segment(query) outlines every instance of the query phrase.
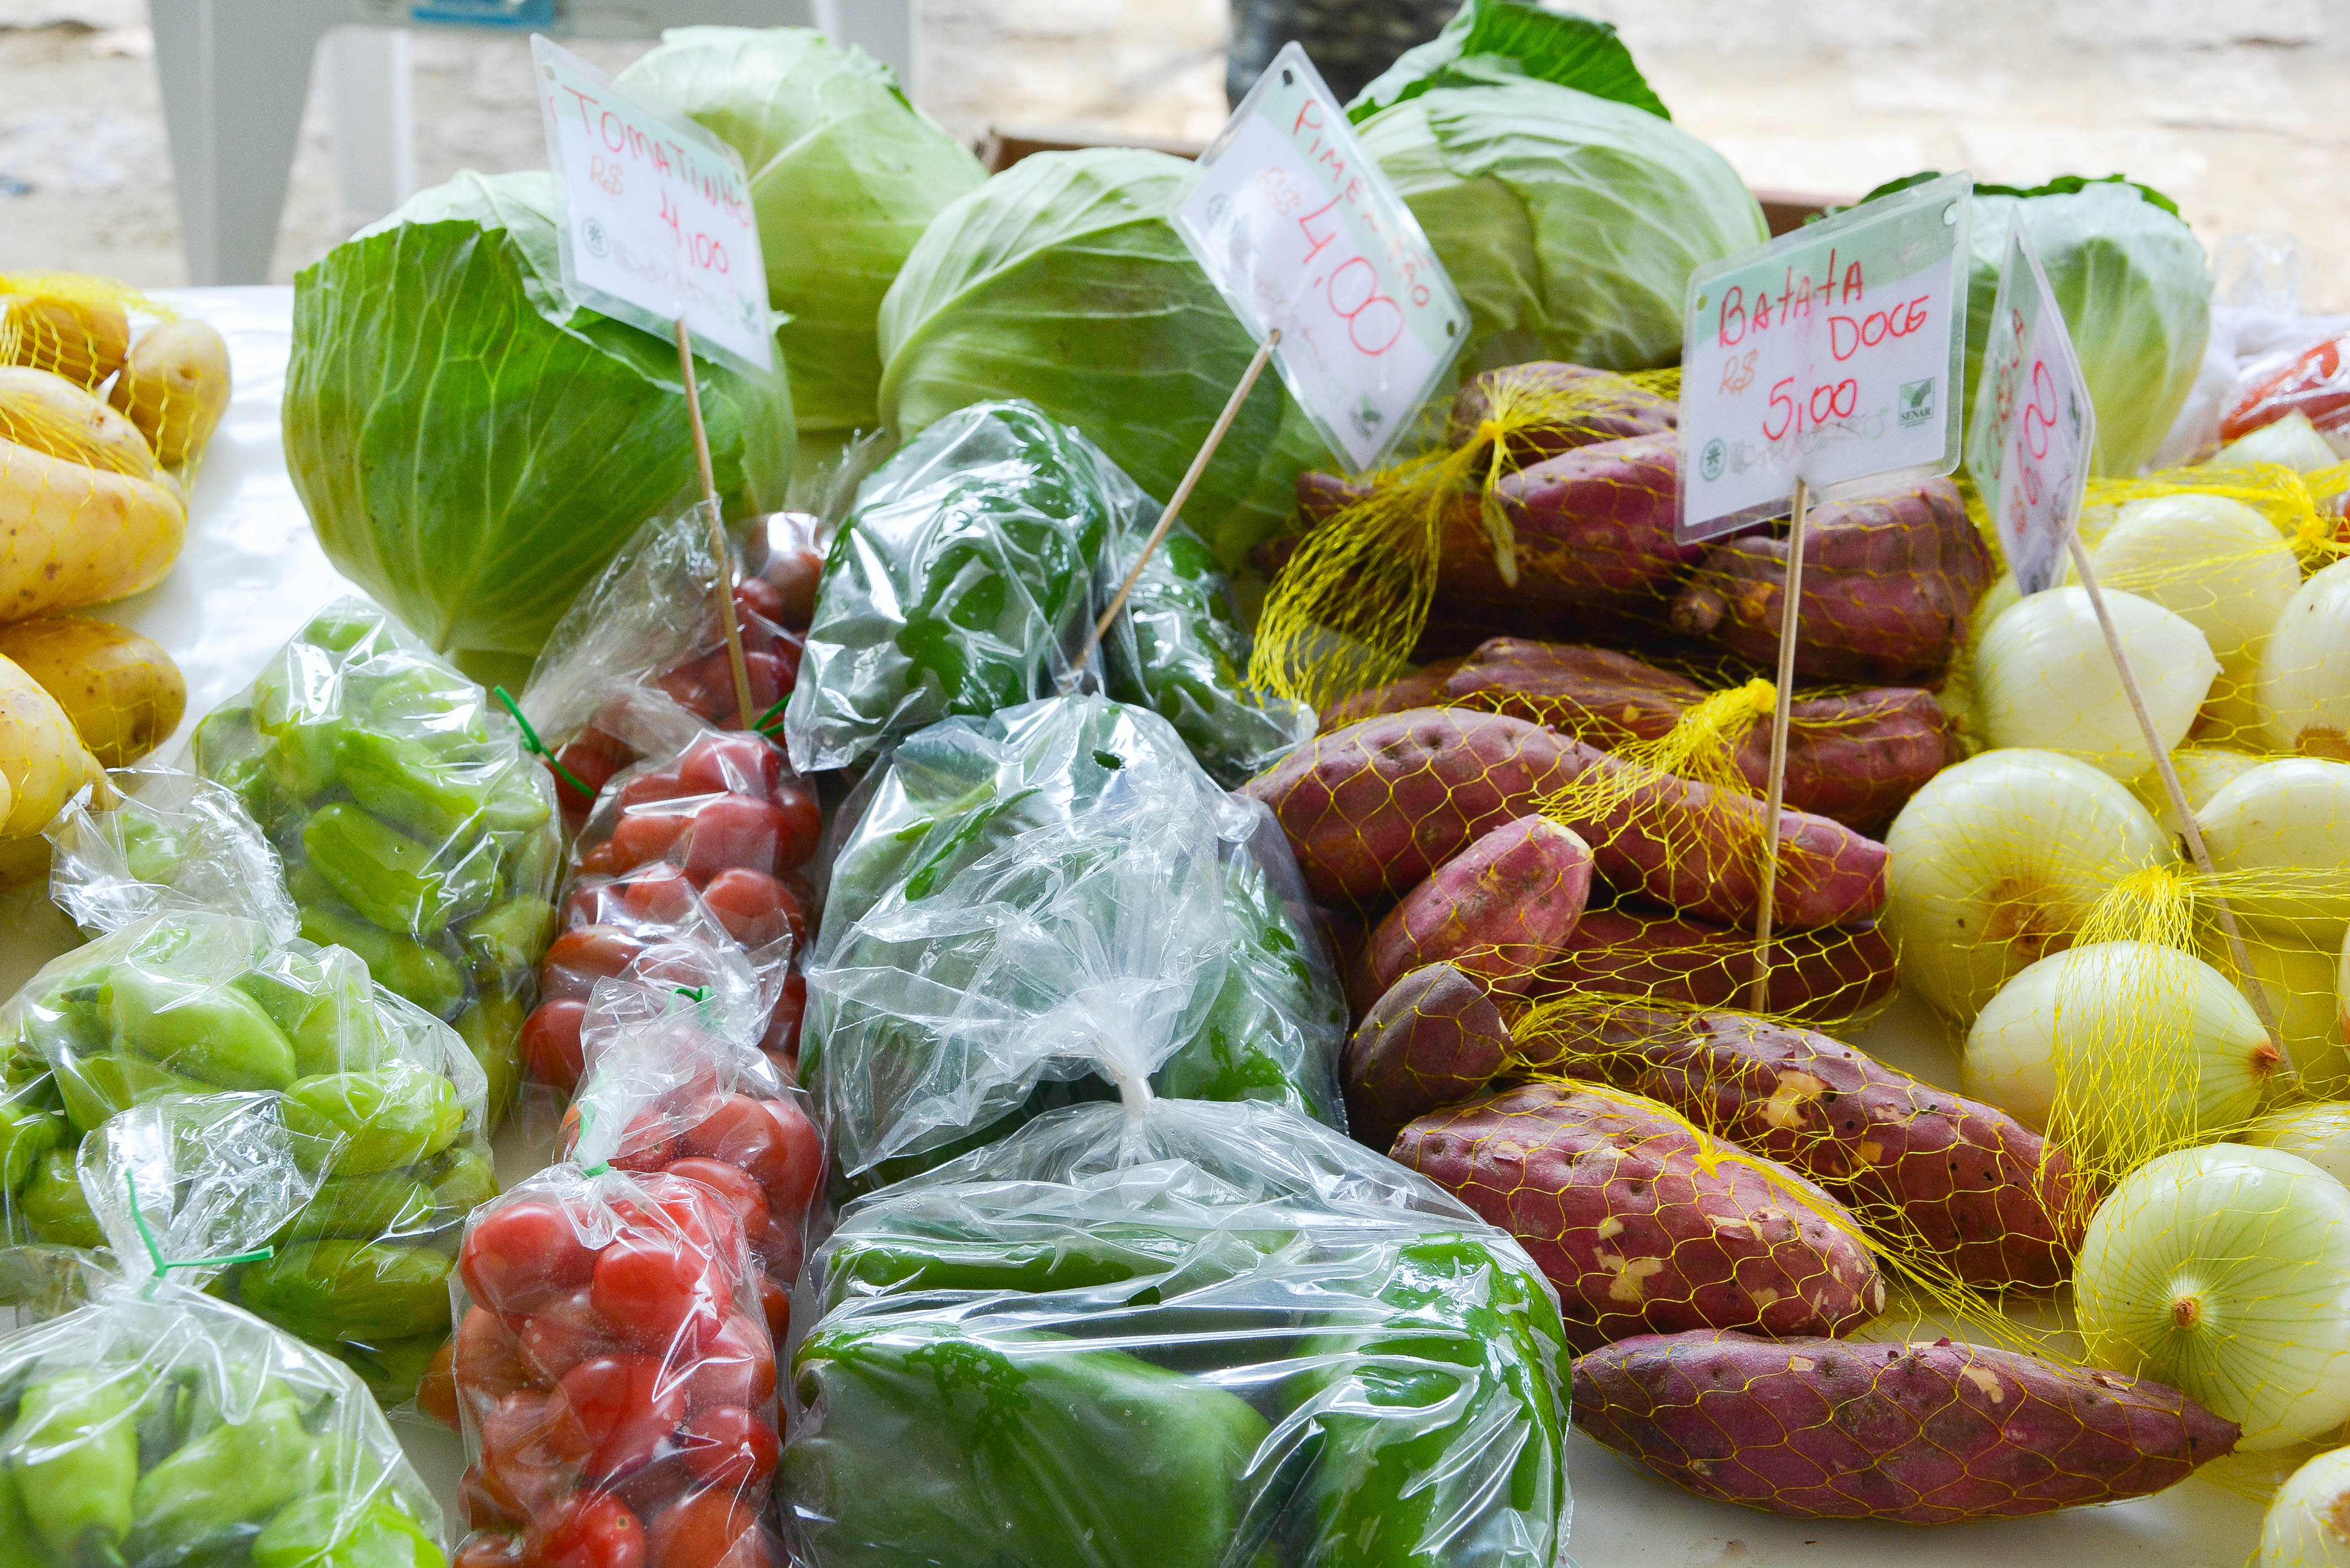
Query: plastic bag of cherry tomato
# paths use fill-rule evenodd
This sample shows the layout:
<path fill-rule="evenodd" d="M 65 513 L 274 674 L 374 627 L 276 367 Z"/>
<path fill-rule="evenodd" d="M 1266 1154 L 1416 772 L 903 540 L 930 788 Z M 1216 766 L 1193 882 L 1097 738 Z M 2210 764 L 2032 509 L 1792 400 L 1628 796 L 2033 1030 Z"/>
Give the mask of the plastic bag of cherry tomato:
<path fill-rule="evenodd" d="M 774 1342 L 759 1296 L 764 1270 L 746 1242 L 741 1212 L 729 1196 L 686 1175 L 563 1164 L 551 1167 L 473 1212 L 466 1226 L 452 1294 L 459 1327 L 453 1352 L 453 1385 L 469 1462 L 458 1491 L 469 1533 L 453 1562 L 458 1568 L 772 1568 L 783 1559 L 766 1518 L 780 1442 Z"/>
<path fill-rule="evenodd" d="M 2249 433 L 2300 411 L 2321 433 L 2350 430 L 2350 337 L 2323 342 L 2306 349 L 2283 367 L 2240 389 L 2223 414 L 2220 432 L 2223 442 L 2233 441 Z"/>

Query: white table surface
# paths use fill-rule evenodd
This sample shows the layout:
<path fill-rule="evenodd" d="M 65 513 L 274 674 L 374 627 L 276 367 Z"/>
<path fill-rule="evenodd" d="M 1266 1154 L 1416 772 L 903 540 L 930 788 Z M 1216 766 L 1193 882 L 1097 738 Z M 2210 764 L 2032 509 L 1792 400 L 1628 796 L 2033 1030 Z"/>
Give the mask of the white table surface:
<path fill-rule="evenodd" d="M 1578 1434 L 1568 1455 L 1575 1512 L 1569 1551 L 1579 1568 L 1985 1568 L 2010 1563 L 2048 1568 L 2240 1568 L 2257 1542 L 2262 1505 L 2199 1477 L 2153 1498 L 2025 1520 L 1925 1530 L 1882 1524 L 1789 1520 L 1702 1500 L 1660 1480 Z M 155 589 L 91 613 L 134 627 L 162 644 L 182 669 L 189 688 L 188 727 L 249 681 L 262 662 L 322 604 L 351 588 L 321 555 L 285 470 L 278 416 L 290 332 L 291 288 L 274 286 L 178 290 L 164 297 L 221 327 L 231 347 L 234 390 L 231 410 L 207 452 L 194 489 L 188 544 L 173 573 Z M 74 932 L 36 888 L 0 894 L 0 995 L 12 992 L 41 964 L 73 945 Z M 1914 1074 L 1948 1084 L 1956 1076 L 1949 1051 L 1924 1013 L 1898 1004 L 1856 1041 Z M 462 1451 L 453 1435 L 423 1420 L 400 1423 L 399 1436 L 452 1516 Z M 500 1173 L 510 1181 L 531 1169 L 536 1158 L 518 1133 L 499 1139 Z"/>

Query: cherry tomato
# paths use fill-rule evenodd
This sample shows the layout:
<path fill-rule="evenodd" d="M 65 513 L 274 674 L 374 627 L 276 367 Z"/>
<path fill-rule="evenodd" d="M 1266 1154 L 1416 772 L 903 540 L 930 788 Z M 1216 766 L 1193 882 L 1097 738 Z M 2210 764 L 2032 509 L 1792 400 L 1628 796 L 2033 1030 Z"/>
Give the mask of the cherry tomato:
<path fill-rule="evenodd" d="M 791 549 L 774 552 L 760 575 L 777 590 L 778 612 L 773 618 L 781 626 L 795 630 L 804 630 L 812 623 L 823 566 L 823 556 L 812 549 Z"/>
<path fill-rule="evenodd" d="M 510 1322 L 517 1315 L 535 1310 L 542 1302 L 590 1282 L 598 1255 L 580 1241 L 563 1210 L 550 1201 L 526 1199 L 497 1207 L 470 1222 L 460 1254 L 461 1275 L 472 1297 Z"/>
<path fill-rule="evenodd" d="M 808 993 L 804 975 L 795 971 L 786 974 L 778 1002 L 770 1013 L 760 1044 L 787 1081 L 795 1081 L 800 1032 Z"/>
<path fill-rule="evenodd" d="M 789 1132 L 766 1102 L 737 1093 L 718 1103 L 702 1121 L 681 1135 L 680 1145 L 682 1155 L 719 1159 L 742 1168 L 764 1189 L 771 1188 L 793 1168 L 794 1154 Z M 776 1210 L 771 1195 L 771 1214 Z"/>
<path fill-rule="evenodd" d="M 824 826 L 822 811 L 814 790 L 803 781 L 792 778 L 780 784 L 772 795 L 773 804 L 782 815 L 785 825 L 784 846 L 779 854 L 779 868 L 803 867 L 814 858 L 820 846 Z"/>
<path fill-rule="evenodd" d="M 519 1036 L 519 1048 L 528 1078 L 568 1095 L 575 1089 L 584 1068 L 581 1030 L 587 1012 L 587 1002 L 573 996 L 545 1002 L 527 1017 Z"/>
<path fill-rule="evenodd" d="M 746 1408 L 732 1406 L 712 1407 L 694 1415 L 679 1429 L 678 1439 L 684 1463 L 699 1480 L 709 1485 L 738 1491 L 772 1475 L 781 1445 L 775 1428 Z"/>
<path fill-rule="evenodd" d="M 781 882 L 764 871 L 733 867 L 715 873 L 702 888 L 702 898 L 715 918 L 734 940 L 752 950 L 764 947 L 788 935 L 797 943 L 805 929 L 805 918 L 795 907 L 792 896 Z"/>
<path fill-rule="evenodd" d="M 597 979 L 620 976 L 642 950 L 643 943 L 614 923 L 600 922 L 577 926 L 555 939 L 541 965 L 541 992 L 544 999 L 588 1001 Z"/>
<path fill-rule="evenodd" d="M 616 1168 L 647 1174 L 664 1170 L 678 1156 L 677 1137 L 661 1107 L 656 1106 L 645 1109 L 633 1116 L 610 1163 Z"/>
<path fill-rule="evenodd" d="M 535 1531 L 527 1552 L 534 1568 L 646 1568 L 649 1538 L 639 1519 L 619 1499 L 600 1493 L 587 1493 L 567 1501 Z"/>
<path fill-rule="evenodd" d="M 793 1101 L 762 1101 L 768 1116 L 781 1130 L 785 1158 L 780 1173 L 763 1184 L 768 1199 L 771 1215 L 795 1230 L 812 1204 L 823 1175 L 824 1159 L 821 1138 L 809 1117 Z"/>
<path fill-rule="evenodd" d="M 774 743 L 764 737 L 736 732 L 699 735 L 678 759 L 677 774 L 691 794 L 740 794 L 768 799 L 784 779 L 785 759 Z"/>
<path fill-rule="evenodd" d="M 624 815 L 617 824 L 608 846 L 612 850 L 616 869 L 624 872 L 668 859 L 691 820 L 682 813 L 647 811 Z"/>
<path fill-rule="evenodd" d="M 674 1380 L 664 1386 L 662 1359 L 655 1355 L 617 1355 L 583 1361 L 565 1374 L 560 1386 L 593 1448 L 585 1466 L 589 1478 L 599 1482 L 614 1482 L 647 1467 L 659 1456 L 661 1445 L 688 1416 L 685 1386 Z"/>
<path fill-rule="evenodd" d="M 734 590 L 734 597 L 739 614 L 756 616 L 775 626 L 782 626 L 783 597 L 775 584 L 759 576 L 748 576 L 738 583 Z"/>
<path fill-rule="evenodd" d="M 743 867 L 771 873 L 778 867 L 778 856 L 786 846 L 788 828 L 781 812 L 772 804 L 743 795 L 723 795 L 701 805 L 694 812 L 682 861 L 686 876 L 699 888 L 729 867 Z"/>
<path fill-rule="evenodd" d="M 577 1485 L 580 1467 L 590 1450 L 585 1432 L 567 1405 L 550 1394 L 527 1390 L 515 1393 L 478 1412 L 477 1422 L 481 1446 L 478 1463 L 469 1474 L 468 1513 L 478 1527 L 494 1521 L 518 1524 L 545 1511 L 551 1501 Z"/>
<path fill-rule="evenodd" d="M 660 865 L 643 867 L 619 885 L 625 908 L 635 919 L 674 925 L 690 918 L 693 906 L 696 886 L 672 866 Z"/>
<path fill-rule="evenodd" d="M 769 1207 L 763 1189 L 742 1168 L 728 1162 L 702 1157 L 688 1157 L 673 1160 L 665 1167 L 668 1175 L 696 1180 L 716 1192 L 739 1218 L 745 1240 L 755 1248 L 767 1235 L 770 1223 Z"/>
<path fill-rule="evenodd" d="M 417 1404 L 421 1412 L 454 1431 L 461 1427 L 461 1409 L 453 1372 L 454 1339 L 444 1343 L 435 1353 L 419 1383 L 416 1392 Z"/>
<path fill-rule="evenodd" d="M 580 876 L 606 877 L 616 876 L 624 868 L 619 863 L 618 853 L 608 839 L 582 854 L 577 869 Z"/>
<path fill-rule="evenodd" d="M 450 1372 L 454 1388 L 477 1408 L 538 1384 L 539 1379 L 524 1358 L 519 1339 L 495 1314 L 479 1304 L 470 1307 L 450 1343 Z"/>
<path fill-rule="evenodd" d="M 450 1560 L 450 1568 L 521 1568 L 523 1542 L 519 1536 L 484 1533 L 469 1540 Z"/>
<path fill-rule="evenodd" d="M 639 774 L 624 782 L 615 794 L 616 804 L 622 816 L 639 814 L 659 804 L 701 793 L 686 784 L 677 772 L 670 770 L 656 770 Z"/>
<path fill-rule="evenodd" d="M 712 1489 L 671 1506 L 655 1520 L 650 1536 L 650 1556 L 648 1568 L 762 1568 L 770 1559 L 756 1538 L 759 1529 L 755 1513 L 745 1508 L 726 1490 Z"/>
<path fill-rule="evenodd" d="M 773 1272 L 763 1271 L 756 1281 L 762 1310 L 774 1344 L 785 1344 L 789 1337 L 791 1300 L 789 1284 Z M 795 1265 L 786 1278 L 795 1278 L 797 1271 Z M 795 1243 L 793 1251 L 796 1253 L 799 1249 Z"/>
<path fill-rule="evenodd" d="M 763 1408 L 776 1392 L 776 1367 L 771 1337 L 761 1321 L 736 1312 L 729 1317 L 723 1330 L 706 1343 L 698 1360 L 681 1374 L 689 1411 L 697 1412 L 726 1406 Z"/>
<path fill-rule="evenodd" d="M 765 1243 L 757 1252 L 763 1273 L 783 1282 L 785 1289 L 797 1278 L 803 1260 L 803 1241 L 798 1229 L 781 1226 L 771 1226 Z"/>
<path fill-rule="evenodd" d="M 581 1362 L 619 1347 L 621 1337 L 596 1310 L 588 1289 L 582 1287 L 549 1302 L 523 1320 L 515 1336 L 521 1359 L 543 1380 L 557 1381 Z"/>
<path fill-rule="evenodd" d="M 687 1241 L 660 1234 L 624 1235 L 598 1256 L 591 1288 L 597 1309 L 640 1348 L 695 1356 L 717 1335 L 723 1324 L 726 1297 L 712 1259 Z"/>
<path fill-rule="evenodd" d="M 567 816 L 584 817 L 593 807 L 597 794 L 610 778 L 633 758 L 630 750 L 621 742 L 591 728 L 557 750 L 555 760 L 561 764 L 561 771 L 550 769 L 556 784 L 559 805 Z"/>

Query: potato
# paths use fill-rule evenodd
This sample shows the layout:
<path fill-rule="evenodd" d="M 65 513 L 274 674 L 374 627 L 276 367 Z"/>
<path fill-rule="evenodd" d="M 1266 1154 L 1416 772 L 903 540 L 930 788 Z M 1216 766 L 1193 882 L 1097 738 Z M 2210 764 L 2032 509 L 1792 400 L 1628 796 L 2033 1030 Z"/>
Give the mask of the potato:
<path fill-rule="evenodd" d="M 1511 1033 L 1483 986 L 1452 965 L 1438 962 L 1405 974 L 1377 1001 L 1347 1043 L 1341 1071 L 1350 1131 L 1359 1140 L 1385 1153 L 1392 1147 L 1400 1127 L 1426 1112 L 1475 1096 L 1511 1062 L 1514 1047 Z"/>
<path fill-rule="evenodd" d="M 0 295 L 0 362 L 48 370 L 84 389 L 94 389 L 122 367 L 131 339 L 127 314 L 119 306 L 41 293 Z"/>
<path fill-rule="evenodd" d="M 24 367 L 0 366 L 0 436 L 57 457 L 146 479 L 153 478 L 157 471 L 153 452 L 145 436 L 129 421 L 93 394 L 50 372 Z"/>
<path fill-rule="evenodd" d="M 1558 1290 L 1568 1338 L 1581 1350 L 1639 1334 L 1752 1328 L 1778 1334 L 1836 1334 L 1851 1331 L 1884 1308 L 1884 1283 L 1853 1220 L 1826 1193 L 1772 1162 L 1723 1144 L 1654 1101 L 1591 1084 L 1533 1084 L 1418 1117 L 1398 1137 L 1391 1158 L 1450 1189 L 1483 1218 L 1515 1235 Z"/>
<path fill-rule="evenodd" d="M 1586 902 L 1594 867 L 1590 850 L 1575 834 L 1539 815 L 1520 817 L 1483 835 L 1411 891 L 1379 922 L 1349 971 L 1349 995 L 1358 1015 L 1366 1012 L 1408 971 L 1440 961 L 1451 962 L 1499 993 L 1522 992 L 1572 930 Z"/>
<path fill-rule="evenodd" d="M 75 617 L 55 617 L 0 625 L 0 656 L 12 659 L 63 707 L 89 752 L 107 768 L 123 767 L 150 753 L 175 731 L 185 711 L 186 691 L 182 675 L 164 649 L 146 637 L 111 623 Z"/>
<path fill-rule="evenodd" d="M 1557 958 L 1545 967 L 1534 993 L 1537 997 L 1578 988 L 1714 1009 L 1745 1003 L 1752 974 L 1753 932 L 1659 912 L 1618 907 L 1587 909 Z M 1826 1023 L 1856 1015 L 1892 995 L 1897 981 L 1894 948 L 1882 928 L 1874 924 L 1790 932 L 1775 938 L 1766 994 L 1768 1012 Z"/>
<path fill-rule="evenodd" d="M 166 576 L 185 537 L 186 512 L 169 493 L 154 483 L 69 462 L 0 439 L 0 621 L 114 600 L 150 587 Z"/>
<path fill-rule="evenodd" d="M 65 710 L 16 662 L 0 656 L 0 773 L 10 784 L 10 805 L 0 824 L 0 842 L 36 836 L 83 784 L 103 777 L 103 770 L 83 746 Z"/>
<path fill-rule="evenodd" d="M 2175 1389 L 2147 1380 L 1972 1345 L 1849 1343 L 1825 1337 L 1771 1342 L 1743 1334 L 1698 1332 L 1630 1338 L 1579 1357 L 1571 1370 L 1571 1398 L 1577 1428 L 1696 1494 L 1794 1518 L 1870 1519 L 1920 1525 L 2023 1516 L 2158 1492 L 2234 1448 L 2239 1428 Z"/>
<path fill-rule="evenodd" d="M 148 437 L 159 462 L 176 465 L 201 453 L 225 412 L 232 389 L 227 345 L 216 329 L 201 320 L 167 321 L 150 329 L 130 346 L 120 377 L 109 393 L 109 401 Z"/>

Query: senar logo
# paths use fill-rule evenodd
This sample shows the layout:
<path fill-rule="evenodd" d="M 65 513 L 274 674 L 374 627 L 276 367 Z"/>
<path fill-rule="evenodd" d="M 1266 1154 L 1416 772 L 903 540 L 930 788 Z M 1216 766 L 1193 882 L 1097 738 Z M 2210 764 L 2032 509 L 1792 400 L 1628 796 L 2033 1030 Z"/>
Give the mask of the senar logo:
<path fill-rule="evenodd" d="M 1898 423 L 1905 428 L 1926 422 L 1934 417 L 1934 379 L 1929 378 L 1902 385 L 1899 389 Z"/>

